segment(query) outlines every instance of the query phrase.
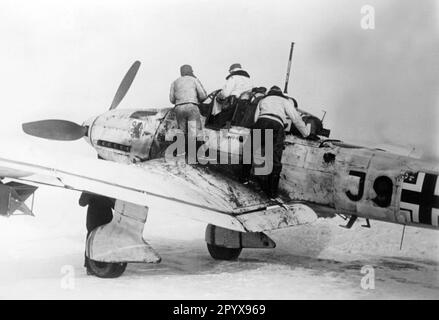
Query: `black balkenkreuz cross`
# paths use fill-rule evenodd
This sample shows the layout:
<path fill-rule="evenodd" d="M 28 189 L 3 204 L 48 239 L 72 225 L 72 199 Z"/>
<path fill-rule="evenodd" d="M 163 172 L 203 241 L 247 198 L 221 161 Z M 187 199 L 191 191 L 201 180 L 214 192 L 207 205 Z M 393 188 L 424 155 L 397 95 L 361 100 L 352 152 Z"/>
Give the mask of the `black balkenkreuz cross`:
<path fill-rule="evenodd" d="M 403 189 L 401 195 L 401 202 L 405 202 L 417 205 L 419 205 L 419 223 L 432 225 L 432 209 L 434 208 L 439 209 L 439 196 L 434 194 L 437 180 L 438 176 L 430 174 L 425 174 L 421 192 L 419 192 Z"/>

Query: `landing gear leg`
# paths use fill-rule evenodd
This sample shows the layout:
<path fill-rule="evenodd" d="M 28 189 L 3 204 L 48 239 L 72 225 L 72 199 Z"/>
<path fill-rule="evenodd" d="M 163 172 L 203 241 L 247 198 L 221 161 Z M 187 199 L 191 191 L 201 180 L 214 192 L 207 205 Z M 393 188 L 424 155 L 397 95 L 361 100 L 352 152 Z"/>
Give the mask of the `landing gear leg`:
<path fill-rule="evenodd" d="M 140 206 L 130 203 L 116 200 L 113 216 L 111 222 L 96 228 L 90 233 L 87 239 L 86 252 L 86 263 L 88 271 L 95 276 L 103 278 L 116 278 L 123 274 L 127 266 L 127 262 L 150 263 L 156 263 L 160 262 L 161 258 L 143 238 L 143 232 L 146 221 L 148 208 Z"/>

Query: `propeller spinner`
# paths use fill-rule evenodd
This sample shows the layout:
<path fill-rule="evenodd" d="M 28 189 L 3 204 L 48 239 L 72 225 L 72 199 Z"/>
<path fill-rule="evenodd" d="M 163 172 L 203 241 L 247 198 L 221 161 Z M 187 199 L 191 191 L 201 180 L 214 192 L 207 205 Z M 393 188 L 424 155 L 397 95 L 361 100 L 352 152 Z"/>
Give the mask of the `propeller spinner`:
<path fill-rule="evenodd" d="M 23 131 L 27 134 L 38 137 L 51 140 L 70 141 L 77 140 L 83 137 L 87 134 L 88 128 L 87 126 L 77 124 L 70 121 L 54 119 L 44 120 L 26 123 L 22 124 Z M 128 91 L 136 75 L 141 64 L 139 61 L 135 61 L 126 74 L 121 82 L 110 106 L 109 110 L 115 109 L 123 99 Z"/>

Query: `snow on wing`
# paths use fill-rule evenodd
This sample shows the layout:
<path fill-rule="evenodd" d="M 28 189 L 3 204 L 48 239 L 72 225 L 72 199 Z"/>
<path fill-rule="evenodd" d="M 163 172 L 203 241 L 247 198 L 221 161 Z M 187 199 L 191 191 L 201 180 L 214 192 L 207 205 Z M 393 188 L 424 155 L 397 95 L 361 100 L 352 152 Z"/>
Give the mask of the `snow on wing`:
<path fill-rule="evenodd" d="M 88 191 L 140 205 L 147 206 L 154 212 L 168 212 L 174 214 L 179 214 L 197 220 L 238 231 L 259 231 L 265 228 L 271 229 L 276 227 L 259 226 L 252 228 L 246 227 L 252 223 L 240 215 L 249 212 L 265 211 L 270 202 L 261 192 L 257 192 L 221 174 L 204 167 L 188 165 L 184 163 L 167 162 L 163 159 L 144 162 L 137 165 L 125 165 L 107 161 L 69 156 L 68 158 L 62 159 L 32 157 L 32 163 L 28 160 L 16 156 L 7 158 L 0 157 L 0 176 L 16 178 L 20 180 L 46 184 L 81 191 Z"/>

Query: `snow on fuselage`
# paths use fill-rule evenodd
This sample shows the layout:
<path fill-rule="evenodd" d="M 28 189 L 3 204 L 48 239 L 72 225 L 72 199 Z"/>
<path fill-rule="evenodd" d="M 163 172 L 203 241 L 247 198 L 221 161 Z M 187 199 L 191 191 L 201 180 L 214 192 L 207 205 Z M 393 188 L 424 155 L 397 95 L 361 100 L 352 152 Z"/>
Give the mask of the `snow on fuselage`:
<path fill-rule="evenodd" d="M 281 195 L 288 201 L 303 201 L 319 213 L 353 215 L 360 217 L 408 225 L 432 228 L 439 228 L 439 195 L 438 168 L 420 160 L 380 150 L 345 144 L 337 140 L 322 140 L 316 141 L 299 138 L 293 135 L 287 135 L 283 157 L 283 168 L 280 184 Z M 131 110 L 123 109 L 109 111 L 84 123 L 90 127 L 86 139 L 103 159 L 122 163 L 130 163 L 163 157 L 166 149 L 172 142 L 167 140 L 166 135 L 170 130 L 177 128 L 175 113 L 169 108 L 164 109 L 153 109 Z M 228 131 L 222 131 L 204 128 L 204 134 L 209 135 L 217 131 L 219 138 L 216 146 L 218 154 L 223 153 L 239 154 L 240 146 L 247 140 L 250 129 L 242 127 L 231 127 Z M 227 170 L 225 165 L 216 168 Z"/>

